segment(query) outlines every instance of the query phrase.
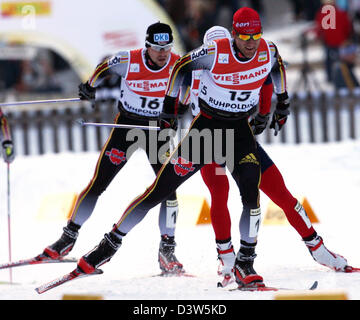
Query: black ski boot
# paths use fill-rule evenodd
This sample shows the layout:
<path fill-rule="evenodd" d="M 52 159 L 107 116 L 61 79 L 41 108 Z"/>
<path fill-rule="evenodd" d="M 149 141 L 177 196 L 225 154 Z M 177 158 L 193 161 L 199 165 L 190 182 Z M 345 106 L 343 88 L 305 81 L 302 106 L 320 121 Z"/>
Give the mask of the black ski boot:
<path fill-rule="evenodd" d="M 98 245 L 91 251 L 85 255 L 79 260 L 78 264 L 78 268 L 83 272 L 89 274 L 93 273 L 98 267 L 107 262 L 110 261 L 113 256 L 120 247 L 123 241 L 115 235 L 113 231 L 109 233 L 104 235 L 104 237 Z"/>
<path fill-rule="evenodd" d="M 159 265 L 161 270 L 164 274 L 175 274 L 184 273 L 183 265 L 179 262 L 174 253 L 176 244 L 174 240 L 174 237 L 170 237 L 166 235 L 162 235 L 161 238 L 159 249 L 158 258 Z"/>
<path fill-rule="evenodd" d="M 234 271 L 235 279 L 239 287 L 258 286 L 263 286 L 263 278 L 257 274 L 253 267 L 254 260 L 256 256 L 255 251 L 255 247 L 247 247 L 241 246 L 241 247 L 237 255 L 235 260 Z"/>
<path fill-rule="evenodd" d="M 75 243 L 78 236 L 78 231 L 81 227 L 71 221 L 63 229 L 63 233 L 60 238 L 60 239 L 51 245 L 45 248 L 42 255 L 48 258 L 53 259 L 58 259 L 63 257 L 67 255 L 72 249 Z"/>

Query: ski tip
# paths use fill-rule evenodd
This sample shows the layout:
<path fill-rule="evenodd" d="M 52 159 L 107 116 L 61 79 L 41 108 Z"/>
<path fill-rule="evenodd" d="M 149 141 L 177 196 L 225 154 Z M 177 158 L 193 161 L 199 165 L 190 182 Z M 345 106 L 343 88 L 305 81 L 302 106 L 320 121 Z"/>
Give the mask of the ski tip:
<path fill-rule="evenodd" d="M 219 288 L 223 288 L 223 286 L 221 282 L 217 282 L 217 287 Z"/>
<path fill-rule="evenodd" d="M 35 288 L 35 291 L 39 294 L 43 293 L 42 292 L 41 293 L 40 288 Z"/>
<path fill-rule="evenodd" d="M 51 287 L 50 287 L 46 284 L 47 285 L 43 285 L 39 287 L 35 288 L 35 291 L 39 294 L 41 294 L 51 289 Z"/>
<path fill-rule="evenodd" d="M 310 288 L 310 290 L 315 290 L 316 289 L 318 285 L 318 281 L 315 281 Z"/>

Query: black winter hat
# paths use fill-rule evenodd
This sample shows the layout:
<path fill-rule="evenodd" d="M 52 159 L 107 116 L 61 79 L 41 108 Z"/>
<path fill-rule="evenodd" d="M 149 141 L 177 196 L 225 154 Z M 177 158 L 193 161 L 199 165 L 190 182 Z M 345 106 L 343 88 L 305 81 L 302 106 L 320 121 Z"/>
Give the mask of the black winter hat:
<path fill-rule="evenodd" d="M 146 33 L 146 41 L 152 44 L 159 45 L 167 45 L 173 42 L 173 38 L 172 31 L 171 27 L 169 25 L 162 23 L 158 22 L 149 26 Z"/>

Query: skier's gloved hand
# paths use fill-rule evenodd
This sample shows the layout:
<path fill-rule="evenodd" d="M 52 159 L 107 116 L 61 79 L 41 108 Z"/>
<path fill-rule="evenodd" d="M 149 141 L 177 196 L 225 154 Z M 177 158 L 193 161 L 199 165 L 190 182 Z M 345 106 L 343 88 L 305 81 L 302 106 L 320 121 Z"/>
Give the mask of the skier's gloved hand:
<path fill-rule="evenodd" d="M 186 113 L 189 108 L 189 105 L 188 104 L 186 105 L 182 103 L 179 102 L 178 107 L 178 113 L 179 117 L 181 117 Z"/>
<path fill-rule="evenodd" d="M 13 148 L 13 144 L 12 141 L 8 140 L 4 140 L 6 141 L 3 141 L 1 147 L 2 145 L 2 152 L 3 158 L 6 163 L 10 163 L 14 161 L 15 156 Z"/>
<path fill-rule="evenodd" d="M 272 127 L 275 131 L 275 137 L 277 134 L 279 132 L 285 123 L 289 114 L 290 114 L 289 107 L 290 106 L 289 99 L 287 92 L 285 92 L 281 94 L 277 94 L 277 97 L 278 101 L 275 109 L 272 116 L 272 120 L 270 126 L 271 129 Z"/>
<path fill-rule="evenodd" d="M 92 102 L 95 100 L 95 95 L 96 89 L 92 87 L 86 82 L 87 83 L 82 83 L 78 86 L 79 92 L 80 93 L 78 93 L 81 100 L 86 100 Z"/>
<path fill-rule="evenodd" d="M 257 135 L 262 133 L 265 129 L 269 120 L 270 116 L 270 114 L 269 113 L 264 115 L 258 112 L 250 122 L 250 126 L 252 130 L 254 135 Z"/>
<path fill-rule="evenodd" d="M 159 125 L 161 129 L 170 129 L 170 128 L 176 131 L 178 126 L 178 122 L 176 117 L 175 108 L 176 102 L 176 98 L 165 95 L 164 101 L 163 104 L 163 109 L 159 116 Z"/>
<path fill-rule="evenodd" d="M 161 112 L 159 116 L 159 126 L 161 130 L 166 129 L 172 129 L 175 131 L 177 130 L 178 126 L 178 122 L 176 117 L 174 114 L 170 114 L 163 112 Z"/>

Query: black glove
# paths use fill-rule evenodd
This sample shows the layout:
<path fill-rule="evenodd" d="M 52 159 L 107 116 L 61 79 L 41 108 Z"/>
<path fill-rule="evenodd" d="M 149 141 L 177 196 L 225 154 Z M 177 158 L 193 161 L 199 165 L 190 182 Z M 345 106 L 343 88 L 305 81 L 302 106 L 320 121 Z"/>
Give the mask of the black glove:
<path fill-rule="evenodd" d="M 159 116 L 159 125 L 161 130 L 164 129 L 170 129 L 170 128 L 176 131 L 178 126 L 178 122 L 176 118 L 175 112 L 176 98 L 166 95 L 165 96 L 163 103 L 163 107 L 162 111 Z"/>
<path fill-rule="evenodd" d="M 278 100 L 275 111 L 273 112 L 272 119 L 270 126 L 270 128 L 274 129 L 275 131 L 275 136 L 277 136 L 277 134 L 281 129 L 285 123 L 289 114 L 290 114 L 289 107 L 290 105 L 288 95 L 286 91 L 285 93 L 277 95 Z"/>
<path fill-rule="evenodd" d="M 189 107 L 189 105 L 186 105 L 179 102 L 178 107 L 178 114 L 180 117 L 184 115 L 187 111 Z"/>
<path fill-rule="evenodd" d="M 254 118 L 250 121 L 250 126 L 252 130 L 254 135 L 257 135 L 262 133 L 265 129 L 267 125 L 270 115 L 269 113 L 264 115 L 259 113 L 257 113 Z"/>
<path fill-rule="evenodd" d="M 95 95 L 96 89 L 92 87 L 86 82 L 87 83 L 82 83 L 78 86 L 79 90 L 79 93 L 78 93 L 81 100 L 95 101 Z"/>
<path fill-rule="evenodd" d="M 174 114 L 170 114 L 163 112 L 161 112 L 159 116 L 159 125 L 161 130 L 166 129 L 172 129 L 175 131 L 177 130 L 178 126 L 178 122 L 176 117 Z"/>
<path fill-rule="evenodd" d="M 6 163 L 10 163 L 14 161 L 15 156 L 13 148 L 13 144 L 12 141 L 8 140 L 6 140 L 2 142 L 2 152 L 3 158 Z"/>

